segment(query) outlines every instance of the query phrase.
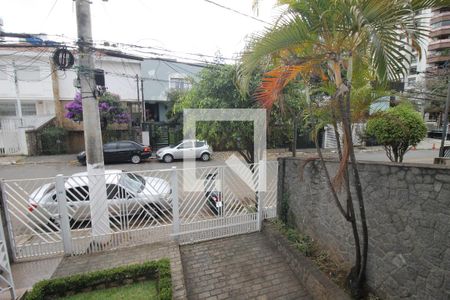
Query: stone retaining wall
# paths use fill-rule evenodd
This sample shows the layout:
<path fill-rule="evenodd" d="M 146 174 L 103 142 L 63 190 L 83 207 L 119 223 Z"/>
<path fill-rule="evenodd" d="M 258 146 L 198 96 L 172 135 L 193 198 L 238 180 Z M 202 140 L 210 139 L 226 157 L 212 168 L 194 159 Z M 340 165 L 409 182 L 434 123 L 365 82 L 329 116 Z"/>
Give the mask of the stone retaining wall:
<path fill-rule="evenodd" d="M 369 252 L 367 278 L 369 287 L 384 299 L 408 298 L 413 299 L 450 299 L 450 168 L 441 166 L 362 162 L 358 166 L 362 181 L 369 232 Z M 288 204 L 288 222 L 315 239 L 337 258 L 350 265 L 353 260 L 353 239 L 350 226 L 339 213 L 332 199 L 324 178 L 324 174 L 318 161 L 309 162 L 305 165 L 305 159 L 280 158 L 278 207 L 283 208 L 283 201 Z M 334 174 L 339 164 L 335 161 L 327 161 L 328 169 Z"/>

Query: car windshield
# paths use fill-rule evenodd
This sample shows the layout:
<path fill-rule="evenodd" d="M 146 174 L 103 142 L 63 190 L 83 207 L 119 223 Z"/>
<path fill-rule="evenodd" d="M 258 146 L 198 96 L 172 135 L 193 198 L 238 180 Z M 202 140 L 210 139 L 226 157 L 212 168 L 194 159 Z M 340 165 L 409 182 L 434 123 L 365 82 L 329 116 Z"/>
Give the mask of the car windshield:
<path fill-rule="evenodd" d="M 141 176 L 137 174 L 129 173 L 123 173 L 120 177 L 120 184 L 124 187 L 134 192 L 141 192 L 145 187 L 145 179 Z"/>
<path fill-rule="evenodd" d="M 174 144 L 170 144 L 169 147 L 172 148 L 178 147 L 183 141 L 182 139 L 181 141 L 179 141 Z"/>

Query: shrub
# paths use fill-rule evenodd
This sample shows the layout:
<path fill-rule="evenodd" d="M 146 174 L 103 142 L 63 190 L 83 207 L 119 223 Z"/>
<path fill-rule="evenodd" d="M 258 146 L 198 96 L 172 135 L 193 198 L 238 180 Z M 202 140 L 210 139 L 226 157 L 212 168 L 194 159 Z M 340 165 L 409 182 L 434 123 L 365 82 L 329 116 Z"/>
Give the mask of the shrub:
<path fill-rule="evenodd" d="M 425 123 L 421 115 L 410 106 L 406 104 L 401 104 L 401 105 L 391 108 L 384 112 L 379 113 L 375 115 L 368 121 L 366 129 L 366 134 L 376 137 L 378 143 L 384 146 L 387 156 L 391 161 L 402 162 L 404 156 L 411 146 L 415 146 L 426 136 L 427 130 Z"/>
<path fill-rule="evenodd" d="M 49 155 L 57 154 L 61 154 L 66 153 L 66 140 L 68 133 L 64 128 L 56 127 L 48 127 L 41 132 L 40 136 L 41 146 L 41 150 L 42 154 L 51 154 Z"/>
<path fill-rule="evenodd" d="M 110 284 L 116 282 L 121 282 L 126 279 L 137 279 L 143 277 L 150 279 L 158 279 L 158 285 L 159 299 L 164 300 L 172 299 L 171 275 L 170 270 L 170 263 L 168 259 L 162 259 L 158 261 L 146 262 L 142 264 L 129 265 L 106 270 L 74 275 L 68 277 L 45 280 L 39 282 L 34 285 L 32 290 L 25 295 L 24 300 L 37 300 L 46 299 L 50 297 L 66 295 L 69 291 L 80 292 L 84 289 L 91 287 L 95 287 L 102 284 Z"/>

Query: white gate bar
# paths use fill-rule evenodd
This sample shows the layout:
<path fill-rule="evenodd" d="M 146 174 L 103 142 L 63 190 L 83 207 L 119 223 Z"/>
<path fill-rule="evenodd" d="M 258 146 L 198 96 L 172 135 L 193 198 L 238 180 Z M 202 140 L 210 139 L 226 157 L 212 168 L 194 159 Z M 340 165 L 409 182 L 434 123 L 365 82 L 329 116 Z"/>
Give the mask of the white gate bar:
<path fill-rule="evenodd" d="M 9 261 L 7 246 L 3 229 L 4 228 L 0 228 L 0 266 L 2 273 L 0 277 L 0 282 L 2 282 L 2 288 L 0 288 L 1 293 L 5 292 L 9 290 L 11 299 L 16 299 L 16 294 L 13 281 L 13 278 Z M 1 214 L 0 216 L 0 224 L 2 224 Z"/>
<path fill-rule="evenodd" d="M 173 234 L 175 239 L 178 239 L 178 235 L 180 230 L 179 207 L 178 186 L 177 170 L 176 166 L 173 166 L 172 169 L 171 187 L 172 189 L 172 201 L 173 229 Z"/>
<path fill-rule="evenodd" d="M 72 242 L 71 231 L 68 214 L 66 195 L 65 184 L 65 180 L 62 174 L 58 174 L 56 177 L 55 186 L 58 205 L 59 215 L 59 223 L 61 230 L 61 235 L 63 243 L 64 251 L 65 255 L 70 255 L 73 253 Z"/>
<path fill-rule="evenodd" d="M 0 181 L 1 197 L 3 209 L 6 216 L 6 221 L 8 233 L 8 236 L 11 248 L 12 259 L 13 261 L 17 261 L 16 251 L 17 251 L 15 240 L 14 232 L 13 231 L 11 218 L 8 207 L 5 182 L 3 178 Z"/>

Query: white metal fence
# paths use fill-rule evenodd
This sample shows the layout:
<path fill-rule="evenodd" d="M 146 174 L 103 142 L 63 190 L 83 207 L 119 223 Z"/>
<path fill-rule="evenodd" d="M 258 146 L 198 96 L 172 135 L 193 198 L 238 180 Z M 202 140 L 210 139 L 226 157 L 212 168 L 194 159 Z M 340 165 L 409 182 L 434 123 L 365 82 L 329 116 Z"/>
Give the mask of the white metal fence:
<path fill-rule="evenodd" d="M 325 129 L 324 136 L 324 143 L 323 148 L 328 149 L 333 148 L 331 149 L 337 148 L 337 144 L 336 137 L 334 130 L 334 129 L 331 125 L 327 125 L 324 129 Z M 353 144 L 356 145 L 361 145 L 363 141 L 362 138 L 365 128 L 365 124 L 363 123 L 355 123 L 353 124 L 352 125 L 352 136 Z M 341 126 L 338 126 L 338 131 L 341 137 L 342 137 L 343 133 Z"/>
<path fill-rule="evenodd" d="M 75 255 L 173 239 L 177 240 L 182 244 L 260 230 L 260 221 L 264 218 L 274 217 L 276 213 L 277 162 L 251 165 L 253 172 L 247 172 L 247 178 L 242 178 L 242 174 L 236 174 L 236 170 L 227 166 L 204 167 L 194 169 L 198 179 L 189 190 L 183 186 L 183 170 L 179 169 L 130 172 L 121 172 L 107 171 L 104 177 L 106 191 L 108 220 L 103 225 L 103 232 L 94 236 L 91 221 L 91 206 L 94 201 L 90 201 L 88 176 L 82 173 L 67 177 L 59 176 L 55 177 L 24 180 L 6 180 L 2 182 L 3 199 L 14 258 L 16 260 L 58 255 L 65 253 Z M 262 167 L 266 168 L 266 177 L 267 191 L 256 193 L 248 183 L 256 184 L 260 181 L 258 169 Z"/>
<path fill-rule="evenodd" d="M 0 155 L 28 155 L 28 148 L 26 136 L 26 130 L 36 129 L 50 121 L 55 116 L 26 116 L 22 118 L 14 117 L 4 117 L 0 119 Z"/>
<path fill-rule="evenodd" d="M 5 130 L 0 130 L 0 155 L 28 155 L 28 150 L 27 146 L 25 129 Z"/>

